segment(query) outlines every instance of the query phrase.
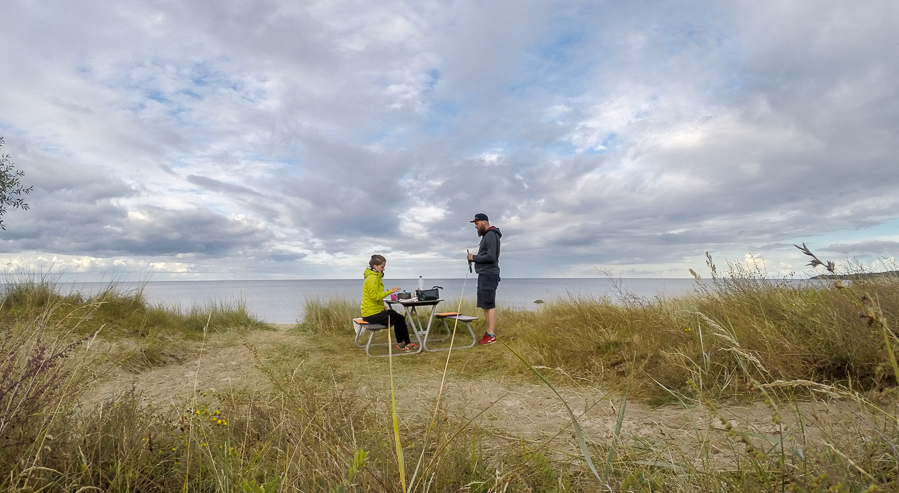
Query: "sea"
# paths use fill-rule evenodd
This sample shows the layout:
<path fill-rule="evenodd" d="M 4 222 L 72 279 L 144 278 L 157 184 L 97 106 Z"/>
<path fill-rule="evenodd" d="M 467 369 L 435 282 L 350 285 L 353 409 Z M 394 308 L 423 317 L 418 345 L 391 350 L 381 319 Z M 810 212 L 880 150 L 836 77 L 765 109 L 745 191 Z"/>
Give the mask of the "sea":
<path fill-rule="evenodd" d="M 267 323 L 290 324 L 302 321 L 304 301 L 308 299 L 324 302 L 333 299 L 361 302 L 362 279 L 334 279 L 330 280 L 265 280 L 116 282 L 112 284 L 117 291 L 126 293 L 141 289 L 146 300 L 152 305 L 184 310 L 213 305 L 235 306 L 242 303 L 252 315 Z M 499 307 L 521 310 L 535 310 L 540 306 L 539 299 L 546 303 L 562 300 L 576 300 L 587 301 L 605 298 L 614 303 L 623 303 L 627 300 L 685 296 L 692 293 L 699 287 L 695 279 L 654 279 L 644 278 L 622 279 L 596 278 L 503 278 L 497 290 L 497 303 Z M 476 297 L 476 278 L 454 279 L 423 279 L 424 288 L 440 286 L 441 299 L 456 302 L 460 299 L 474 301 Z M 111 286 L 110 282 L 56 282 L 56 289 L 63 294 L 78 292 L 86 296 L 101 292 Z M 398 286 L 411 292 L 418 288 L 419 279 L 384 279 L 386 287 Z"/>

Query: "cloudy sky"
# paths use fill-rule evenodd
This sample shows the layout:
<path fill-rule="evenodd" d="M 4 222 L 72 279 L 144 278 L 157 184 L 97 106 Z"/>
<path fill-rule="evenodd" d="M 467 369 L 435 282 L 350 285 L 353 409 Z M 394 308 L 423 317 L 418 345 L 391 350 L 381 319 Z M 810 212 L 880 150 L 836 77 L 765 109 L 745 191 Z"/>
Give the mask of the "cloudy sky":
<path fill-rule="evenodd" d="M 504 277 L 689 277 L 689 267 L 704 273 L 707 250 L 719 262 L 756 262 L 773 276 L 814 274 L 792 244 L 805 242 L 823 258 L 881 269 L 899 253 L 899 2 L 862 2 L 421 0 L 326 1 L 8 0 L 0 13 L 0 133 L 7 141 L 2 149 L 34 188 L 27 211 L 8 211 L 0 237 L 0 260 L 7 272 L 48 270 L 79 279 L 293 279 L 358 277 L 373 252 L 388 256 L 390 277 L 463 277 L 467 272 L 464 252 L 478 243 L 471 216 L 484 211 L 503 232 Z"/>

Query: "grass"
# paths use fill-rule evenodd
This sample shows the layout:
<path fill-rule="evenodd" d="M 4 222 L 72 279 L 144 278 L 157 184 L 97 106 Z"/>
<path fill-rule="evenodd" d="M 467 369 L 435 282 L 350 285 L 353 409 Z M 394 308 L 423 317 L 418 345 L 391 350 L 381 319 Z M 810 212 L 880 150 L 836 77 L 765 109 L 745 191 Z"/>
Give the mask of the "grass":
<path fill-rule="evenodd" d="M 895 376 L 889 367 L 890 357 L 879 327 L 860 322 L 857 305 L 841 290 L 815 281 L 800 285 L 770 282 L 763 273 L 732 264 L 726 277 L 713 276 L 713 288 L 700 287 L 696 295 L 675 299 L 657 299 L 621 306 L 606 300 L 570 300 L 548 305 L 539 319 L 518 321 L 514 339 L 530 351 L 528 359 L 532 364 L 562 368 L 573 377 L 608 380 L 618 390 L 623 390 L 625 379 L 617 378 L 636 370 L 638 376 L 632 394 L 661 401 L 673 398 L 659 383 L 688 397 L 696 396 L 688 382 L 694 381 L 704 393 L 711 393 L 717 398 L 755 398 L 755 394 L 747 389 L 751 381 L 806 380 L 864 390 L 895 386 Z M 854 285 L 872 299 L 877 299 L 886 320 L 895 320 L 899 310 L 899 284 L 889 277 L 876 282 L 857 281 Z"/>
<path fill-rule="evenodd" d="M 0 317 L 7 320 L 30 320 L 42 317 L 49 324 L 67 324 L 77 319 L 73 329 L 80 334 L 92 333 L 102 325 L 104 337 L 113 338 L 124 336 L 147 337 L 162 330 L 184 337 L 197 340 L 202 337 L 204 330 L 214 332 L 227 331 L 237 327 L 261 328 L 266 325 L 252 316 L 240 300 L 232 304 L 212 302 L 203 307 L 194 306 L 187 309 L 176 307 L 155 306 L 148 303 L 141 287 L 134 290 L 122 290 L 115 283 L 111 283 L 102 291 L 88 298 L 76 292 L 65 294 L 59 293 L 54 283 L 45 279 L 41 281 L 25 280 L 9 284 L 3 292 L 3 300 L 0 306 Z"/>
<path fill-rule="evenodd" d="M 364 358 L 351 342 L 350 320 L 359 309 L 347 300 L 306 300 L 304 321 L 279 338 L 248 331 L 265 327 L 239 308 L 218 306 L 183 311 L 147 306 L 140 293 L 121 293 L 111 289 L 92 298 L 58 294 L 45 283 L 9 286 L 0 308 L 0 348 L 7 357 L 0 368 L 0 423 L 16 423 L 0 430 L 0 487 L 10 490 L 197 491 L 558 491 L 893 491 L 899 487 L 899 430 L 894 346 L 898 343 L 889 321 L 897 319 L 899 284 L 894 276 L 857 276 L 851 281 L 770 282 L 764 272 L 732 263 L 722 275 L 709 257 L 710 284 L 698 284 L 695 295 L 674 299 L 573 299 L 547 304 L 539 312 L 500 310 L 498 330 L 502 345 L 392 359 Z M 203 365 L 207 347 L 232 339 L 245 341 L 248 363 L 266 377 L 268 384 L 169 395 L 163 402 L 149 400 L 137 389 L 123 389 L 113 397 L 86 407 L 80 399 L 103 360 L 94 354 L 101 340 L 119 347 L 148 346 L 150 340 L 177 344 L 196 367 Z M 511 405 L 542 387 L 552 391 L 533 403 L 535 421 L 556 405 L 562 411 L 537 434 L 517 435 Z M 122 357 L 114 363 L 133 372 L 178 363 L 166 357 L 137 366 Z M 689 424 L 683 427 L 659 423 L 665 435 L 638 431 L 642 425 L 674 416 Z M 835 275 L 835 266 L 809 257 Z M 461 312 L 479 314 L 475 307 L 464 303 Z M 474 399 L 480 389 L 488 399 Z"/>
<path fill-rule="evenodd" d="M 212 302 L 203 307 L 194 306 L 189 308 L 155 306 L 148 303 L 141 289 L 123 290 L 112 282 L 102 291 L 92 296 L 84 296 L 79 293 L 60 293 L 53 282 L 45 278 L 39 281 L 24 279 L 6 286 L 0 306 L 0 323 L 7 325 L 40 324 L 56 332 L 66 331 L 76 336 L 83 336 L 97 332 L 101 339 L 109 341 L 129 341 L 118 356 L 122 364 L 136 371 L 180 361 L 187 346 L 185 342 L 201 340 L 205 332 L 228 332 L 238 328 L 264 329 L 269 327 L 251 315 L 241 301 L 230 304 Z"/>

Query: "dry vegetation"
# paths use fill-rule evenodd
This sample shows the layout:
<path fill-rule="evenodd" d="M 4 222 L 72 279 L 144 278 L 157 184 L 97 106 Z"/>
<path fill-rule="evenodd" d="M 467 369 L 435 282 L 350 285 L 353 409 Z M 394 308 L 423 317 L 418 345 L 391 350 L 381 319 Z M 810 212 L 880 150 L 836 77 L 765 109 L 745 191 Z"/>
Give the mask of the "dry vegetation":
<path fill-rule="evenodd" d="M 899 489 L 899 431 L 897 419 L 895 335 L 890 324 L 899 312 L 899 280 L 892 276 L 858 277 L 853 281 L 770 282 L 764 273 L 732 264 L 722 276 L 709 258 L 710 284 L 697 284 L 696 295 L 675 299 L 576 299 L 548 304 L 538 312 L 500 311 L 501 345 L 400 358 L 366 358 L 351 342 L 349 320 L 359 309 L 347 300 L 306 300 L 305 319 L 287 332 L 289 344 L 237 305 L 200 308 L 184 313 L 149 306 L 139 293 L 118 293 L 114 286 L 96 297 L 58 294 L 51 283 L 16 283 L 7 287 L 0 310 L 0 486 L 9 491 L 336 491 L 891 491 Z M 245 383 L 156 399 L 124 384 L 109 398 L 92 402 L 97 387 L 187 362 L 200 367 L 214 346 L 246 347 Z M 512 416 L 510 407 L 500 408 L 499 381 L 506 387 L 546 389 L 562 411 L 541 435 L 517 436 L 508 429 L 497 431 Z M 650 439 L 631 432 L 638 405 L 645 409 L 639 420 L 681 412 L 687 424 L 687 440 L 660 436 Z M 733 419 L 728 407 L 759 405 L 767 421 L 762 427 Z M 407 405 L 411 384 L 424 381 L 439 393 L 414 410 Z M 831 428 L 815 427 L 820 412 L 840 408 L 843 412 Z M 452 393 L 465 381 L 483 392 L 484 400 Z M 615 411 L 602 424 L 594 415 L 599 402 Z M 836 274 L 835 267 L 804 250 L 813 264 Z M 596 394 L 601 387 L 604 397 L 577 404 L 579 396 Z M 249 383 L 251 369 L 268 384 Z M 474 306 L 463 305 L 460 311 L 476 313 Z"/>

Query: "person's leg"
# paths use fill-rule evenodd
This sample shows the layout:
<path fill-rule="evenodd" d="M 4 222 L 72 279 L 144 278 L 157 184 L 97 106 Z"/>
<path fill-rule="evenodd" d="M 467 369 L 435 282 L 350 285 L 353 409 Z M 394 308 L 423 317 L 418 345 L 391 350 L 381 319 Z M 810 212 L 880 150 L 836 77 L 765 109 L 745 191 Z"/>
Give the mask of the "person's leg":
<path fill-rule="evenodd" d="M 411 342 L 406 322 L 403 315 L 391 309 L 386 311 L 389 315 L 390 321 L 394 328 L 395 335 L 398 342 L 405 344 L 410 344 Z"/>
<path fill-rule="evenodd" d="M 495 308 L 490 309 L 484 309 L 484 314 L 485 320 L 487 327 L 487 332 L 495 336 L 495 328 L 497 317 L 497 312 Z"/>
<path fill-rule="evenodd" d="M 362 319 L 370 323 L 384 325 L 393 327 L 396 339 L 396 343 L 403 346 L 409 342 L 409 337 L 405 319 L 402 315 L 393 310 L 386 310 L 366 317 Z"/>
<path fill-rule="evenodd" d="M 382 311 L 373 315 L 362 317 L 363 320 L 369 323 L 383 325 L 388 325 L 388 315 L 386 311 Z"/>
<path fill-rule="evenodd" d="M 499 280 L 499 276 L 491 274 L 480 274 L 478 277 L 477 306 L 483 309 L 485 321 L 487 325 L 487 332 L 479 342 L 482 344 L 490 344 L 496 341 L 495 335 L 497 315 L 495 304 L 495 296 L 496 290 Z"/>

